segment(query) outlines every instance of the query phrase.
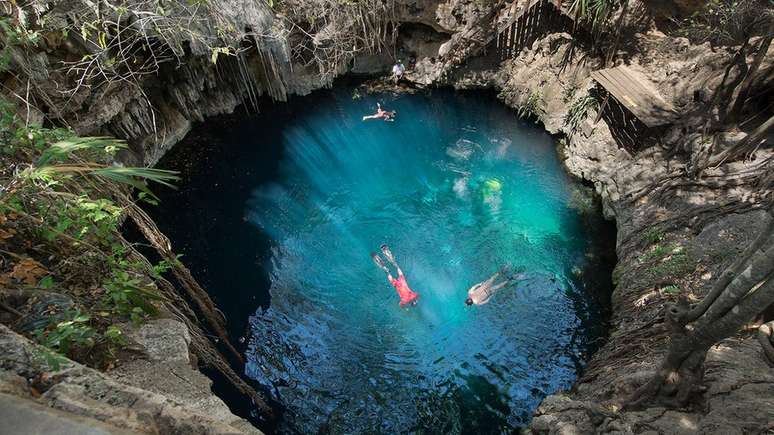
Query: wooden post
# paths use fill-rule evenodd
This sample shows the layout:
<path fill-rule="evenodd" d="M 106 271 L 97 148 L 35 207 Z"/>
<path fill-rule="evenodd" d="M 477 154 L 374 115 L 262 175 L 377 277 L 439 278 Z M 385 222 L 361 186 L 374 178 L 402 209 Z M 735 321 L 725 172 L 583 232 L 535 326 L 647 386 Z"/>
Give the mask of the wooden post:
<path fill-rule="evenodd" d="M 608 104 L 608 100 L 610 96 L 610 93 L 606 91 L 606 95 L 604 99 L 602 104 L 600 105 L 598 114 L 593 124 L 594 126 L 598 123 L 602 116 L 604 111 Z"/>
<path fill-rule="evenodd" d="M 514 21 L 509 28 L 510 41 L 509 48 L 508 57 L 513 59 L 514 55 L 513 45 L 516 35 L 516 24 Z"/>
<path fill-rule="evenodd" d="M 502 33 L 498 33 L 496 38 L 497 42 L 497 60 L 501 62 L 503 61 L 503 35 Z"/>
<path fill-rule="evenodd" d="M 528 31 L 528 22 L 527 17 L 528 19 L 527 11 L 525 10 L 520 18 L 520 37 L 518 41 L 518 51 L 521 51 L 524 45 L 525 36 Z"/>
<path fill-rule="evenodd" d="M 527 35 L 524 44 L 525 48 L 530 48 L 532 43 L 534 39 L 535 27 L 535 23 L 536 13 L 535 9 L 536 3 L 528 11 L 528 16 Z"/>

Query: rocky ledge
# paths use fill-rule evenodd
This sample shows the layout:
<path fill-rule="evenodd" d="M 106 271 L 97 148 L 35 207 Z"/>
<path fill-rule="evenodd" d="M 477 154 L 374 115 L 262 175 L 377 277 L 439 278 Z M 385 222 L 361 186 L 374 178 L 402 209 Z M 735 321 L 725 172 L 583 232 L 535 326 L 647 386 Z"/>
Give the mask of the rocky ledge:
<path fill-rule="evenodd" d="M 62 360 L 57 370 L 51 371 L 49 365 L 45 363 L 48 351 L 0 324 L 0 346 L 3 350 L 3 357 L 0 361 L 0 412 L 5 429 L 13 428 L 8 433 L 43 433 L 47 431 L 64 434 L 120 434 L 137 433 L 160 434 L 261 434 L 249 422 L 233 415 L 222 401 L 211 393 L 211 381 L 197 370 L 190 358 L 188 348 L 190 337 L 185 324 L 173 319 L 157 319 L 138 326 L 127 325 L 127 338 L 131 344 L 131 354 L 119 368 L 103 373 L 68 360 Z"/>

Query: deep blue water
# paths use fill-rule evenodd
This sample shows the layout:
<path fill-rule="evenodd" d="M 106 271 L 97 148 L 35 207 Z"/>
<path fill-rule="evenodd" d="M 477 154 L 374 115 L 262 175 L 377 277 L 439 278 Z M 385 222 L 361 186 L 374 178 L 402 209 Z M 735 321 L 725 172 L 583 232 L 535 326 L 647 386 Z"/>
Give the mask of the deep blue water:
<path fill-rule="evenodd" d="M 506 432 L 526 424 L 539 401 L 552 392 L 570 387 L 604 330 L 605 292 L 609 292 L 609 228 L 601 223 L 588 191 L 563 172 L 551 137 L 534 125 L 522 121 L 490 95 L 436 91 L 424 94 L 353 97 L 353 87 L 341 84 L 334 89 L 268 108 L 261 115 L 225 117 L 196 128 L 161 165 L 182 170 L 185 179 L 177 192 L 164 192 L 157 217 L 189 265 L 227 315 L 232 335 L 247 337 L 247 376 L 268 387 L 285 408 L 279 431 L 350 433 L 493 433 Z M 417 307 L 400 309 L 397 294 L 368 256 L 384 242 L 390 245 L 412 288 L 421 295 Z M 486 306 L 465 306 L 467 288 L 493 275 L 504 263 L 525 271 L 527 279 L 500 292 Z M 394 123 L 361 120 L 362 115 L 374 112 L 376 100 L 399 113 Z"/>

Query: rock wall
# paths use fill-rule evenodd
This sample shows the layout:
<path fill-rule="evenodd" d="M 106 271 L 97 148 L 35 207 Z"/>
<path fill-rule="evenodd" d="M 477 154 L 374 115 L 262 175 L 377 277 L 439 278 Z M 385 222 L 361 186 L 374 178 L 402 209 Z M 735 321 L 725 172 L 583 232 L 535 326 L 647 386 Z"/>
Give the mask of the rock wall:
<path fill-rule="evenodd" d="M 250 423 L 233 415 L 222 401 L 210 392 L 211 382 L 193 367 L 188 354 L 189 337 L 185 325 L 174 320 L 160 319 L 148 323 L 128 333 L 127 338 L 131 340 L 136 353 L 132 361 L 108 374 L 102 373 L 68 360 L 62 361 L 59 369 L 53 370 L 44 362 L 45 350 L 0 324 L 0 347 L 4 351 L 0 362 L 0 400 L 9 407 L 20 408 L 21 412 L 3 416 L 3 433 L 38 433 L 41 424 L 55 433 L 75 434 L 80 433 L 108 433 L 125 434 L 132 433 L 193 435 L 230 434 L 261 434 Z M 13 432 L 4 432 L 12 427 Z"/>
<path fill-rule="evenodd" d="M 95 36 L 73 35 L 72 21 L 104 17 L 106 12 L 94 3 L 84 0 L 68 2 L 36 0 L 32 6 L 1 8 L 0 14 L 25 23 L 43 23 L 45 37 L 40 39 L 32 54 L 20 50 L 12 56 L 12 66 L 28 77 L 11 77 L 4 83 L 9 101 L 18 102 L 20 113 L 28 112 L 32 122 L 42 122 L 47 118 L 70 126 L 80 135 L 108 135 L 127 140 L 132 152 L 121 157 L 126 163 L 152 165 L 190 130 L 191 124 L 219 114 L 230 113 L 242 103 L 249 110 L 260 110 L 259 104 L 270 99 L 283 100 L 289 95 L 303 95 L 331 84 L 332 76 L 322 77 L 314 65 L 301 65 L 291 58 L 286 20 L 278 19 L 266 3 L 249 0 L 212 0 L 205 2 L 200 13 L 191 13 L 189 9 L 171 9 L 163 13 L 174 18 L 178 15 L 196 31 L 171 34 L 176 40 L 169 44 L 177 51 L 173 59 L 160 63 L 157 72 L 106 81 L 99 76 L 82 82 L 81 71 L 71 69 L 72 62 L 95 55 Z M 394 7 L 401 51 L 395 55 L 432 56 L 451 33 L 463 30 L 492 6 L 469 0 L 451 0 L 445 3 L 434 0 L 396 0 Z M 342 66 L 338 75 L 349 71 L 371 73 L 387 71 L 394 60 L 387 51 L 377 54 L 364 54 L 354 59 L 351 65 Z M 221 53 L 213 63 L 213 51 L 218 45 L 243 47 L 238 55 Z M 28 106 L 19 99 L 19 95 L 28 95 L 32 105 Z"/>

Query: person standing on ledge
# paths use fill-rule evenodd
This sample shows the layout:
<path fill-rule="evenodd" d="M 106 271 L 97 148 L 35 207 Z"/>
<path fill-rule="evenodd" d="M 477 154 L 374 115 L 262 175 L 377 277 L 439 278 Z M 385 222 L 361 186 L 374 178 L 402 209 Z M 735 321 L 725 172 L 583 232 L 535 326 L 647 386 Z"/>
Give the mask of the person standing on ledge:
<path fill-rule="evenodd" d="M 405 72 L 405 66 L 403 65 L 401 60 L 399 59 L 395 65 L 392 68 L 393 81 L 396 86 L 398 85 L 400 80 L 402 79 Z"/>
<path fill-rule="evenodd" d="M 499 276 L 507 273 L 508 268 L 504 265 L 500 270 L 487 280 L 483 282 L 473 285 L 468 291 L 468 298 L 464 301 L 468 305 L 482 305 L 488 302 L 494 294 L 497 291 L 516 282 L 523 279 L 527 276 L 523 273 L 514 274 L 501 283 L 495 284 L 495 282 Z"/>
<path fill-rule="evenodd" d="M 387 274 L 387 278 L 396 290 L 400 298 L 400 307 L 404 307 L 409 304 L 416 305 L 419 296 L 409 286 L 402 271 L 398 265 L 392 253 L 387 245 L 382 245 L 381 250 L 383 254 L 388 260 L 397 270 L 398 278 L 396 279 L 392 276 L 390 271 L 378 254 L 372 253 L 371 255 L 375 264 Z"/>

